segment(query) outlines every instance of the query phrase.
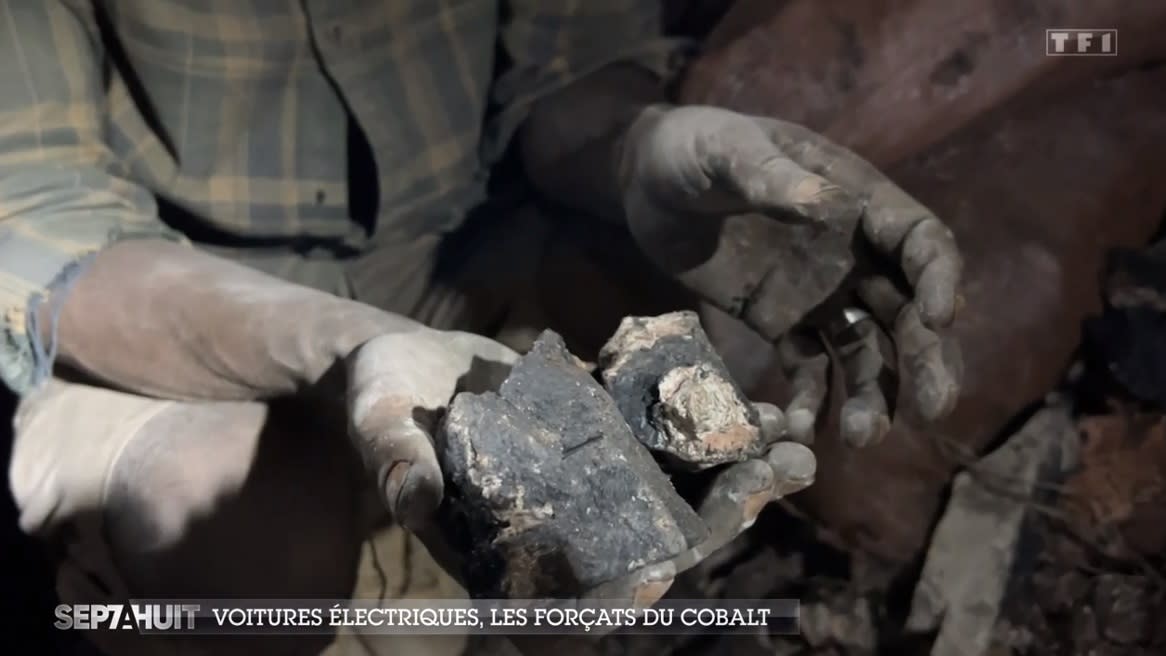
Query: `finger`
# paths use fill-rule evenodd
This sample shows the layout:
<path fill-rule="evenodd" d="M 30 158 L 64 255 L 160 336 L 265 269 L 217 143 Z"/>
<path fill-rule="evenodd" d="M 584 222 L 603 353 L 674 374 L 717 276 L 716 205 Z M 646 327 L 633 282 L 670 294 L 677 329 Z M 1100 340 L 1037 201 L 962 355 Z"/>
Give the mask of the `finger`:
<path fill-rule="evenodd" d="M 786 423 L 784 413 L 774 404 L 763 402 L 755 402 L 753 406 L 757 410 L 762 439 L 767 444 L 775 442 L 784 437 L 786 433 Z"/>
<path fill-rule="evenodd" d="M 861 200 L 830 181 L 805 169 L 785 154 L 756 122 L 751 121 L 734 121 L 717 132 L 705 142 L 706 150 L 702 160 L 706 166 L 706 174 L 714 184 L 730 192 L 722 200 L 720 207 L 706 208 L 728 214 L 756 212 L 781 220 L 832 226 L 855 226 L 863 208 Z"/>
<path fill-rule="evenodd" d="M 605 607 L 604 601 L 617 602 L 613 607 L 632 607 L 637 610 L 650 607 L 662 598 L 670 588 L 677 574 L 676 566 L 671 560 L 642 567 L 626 576 L 596 586 L 577 599 L 554 600 L 553 606 L 560 608 L 591 607 Z M 511 640 L 521 653 L 535 655 L 562 651 L 573 654 L 598 654 L 596 643 L 598 639 L 617 629 L 615 624 L 593 626 L 585 635 L 527 635 L 513 636 Z"/>
<path fill-rule="evenodd" d="M 872 165 L 850 151 L 799 125 L 780 121 L 771 121 L 770 136 L 789 157 L 807 169 L 824 176 L 845 189 L 864 195 L 866 200 L 863 228 L 868 240 L 884 255 L 898 258 L 920 305 L 921 318 L 928 327 L 947 326 L 954 317 L 962 261 L 952 232 L 926 208 L 889 180 Z"/>
<path fill-rule="evenodd" d="M 861 281 L 858 286 L 858 295 L 883 325 L 892 326 L 895 333 L 895 347 L 898 352 L 898 361 L 903 367 L 912 386 L 912 402 L 924 419 L 935 420 L 949 413 L 957 401 L 963 370 L 961 354 L 954 339 L 944 337 L 925 326 L 904 293 L 890 280 L 884 277 L 873 277 Z"/>
<path fill-rule="evenodd" d="M 476 393 L 487 391 L 496 391 L 501 385 L 520 356 L 512 349 L 494 340 L 468 332 L 454 331 L 448 333 L 451 350 L 458 354 L 463 361 L 464 374 L 459 381 L 458 390 Z M 579 366 L 586 366 L 581 360 Z"/>
<path fill-rule="evenodd" d="M 912 382 L 915 405 L 923 419 L 932 422 L 951 413 L 958 399 L 960 380 L 962 376 L 962 358 L 956 342 L 950 339 L 943 339 L 923 323 L 914 304 L 908 304 L 900 313 L 895 325 L 895 338 L 900 360 Z"/>
<path fill-rule="evenodd" d="M 946 327 L 954 319 L 958 306 L 958 285 L 963 265 L 955 241 L 954 234 L 936 218 L 929 217 L 912 226 L 904 241 L 901 252 L 901 267 L 915 290 L 915 300 L 924 324 L 933 328 Z"/>
<path fill-rule="evenodd" d="M 786 424 L 789 437 L 795 441 L 810 445 L 814 439 L 815 424 L 828 390 L 828 375 L 829 357 L 816 337 L 803 333 L 790 333 L 779 341 L 777 350 L 779 362 L 790 379 L 793 397 L 785 413 Z"/>
<path fill-rule="evenodd" d="M 754 524 L 761 511 L 770 503 L 809 486 L 813 483 L 816 470 L 816 459 L 809 447 L 791 442 L 781 442 L 773 446 L 764 459 L 752 460 L 730 466 L 717 474 L 697 509 L 699 515 L 710 531 L 707 540 L 674 559 L 677 573 L 685 571 L 726 545 Z"/>
<path fill-rule="evenodd" d="M 630 605 L 634 610 L 649 608 L 661 599 L 670 588 L 678 573 L 674 561 L 665 561 L 640 568 L 626 576 L 596 586 L 577 599 L 552 600 L 553 607 L 566 609 L 583 607 L 602 608 L 609 606 L 604 601 L 617 602 L 609 605 L 614 608 L 625 608 Z M 510 640 L 520 653 L 539 656 L 543 654 L 561 652 L 577 655 L 604 653 L 598 646 L 598 639 L 620 628 L 615 624 L 596 624 L 584 635 L 550 634 L 513 635 Z"/>
<path fill-rule="evenodd" d="M 450 331 L 441 333 L 448 337 L 451 347 L 464 353 L 481 358 L 488 361 L 502 365 L 511 366 L 520 358 L 519 354 L 512 349 L 497 341 L 474 333 L 462 331 Z"/>
<path fill-rule="evenodd" d="M 717 473 L 706 494 L 702 497 L 697 512 L 709 529 L 709 535 L 704 541 L 674 559 L 677 572 L 683 572 L 724 546 L 743 531 L 751 526 L 762 509 L 774 499 L 775 479 L 773 468 L 764 460 L 750 460 L 729 466 Z"/>
<path fill-rule="evenodd" d="M 848 445 L 860 448 L 880 443 L 889 431 L 891 422 L 887 401 L 876 381 L 869 381 L 850 385 L 851 390 L 841 412 L 841 436 Z"/>
<path fill-rule="evenodd" d="M 678 572 L 675 563 L 670 560 L 640 568 L 628 576 L 596 586 L 580 597 L 580 601 L 599 600 L 616 600 L 629 602 L 637 608 L 647 608 L 654 604 L 667 593 Z"/>
<path fill-rule="evenodd" d="M 874 276 L 860 280 L 857 286 L 857 295 L 875 317 L 881 325 L 889 327 L 894 326 L 900 313 L 909 301 L 907 295 L 888 278 L 881 276 Z"/>
<path fill-rule="evenodd" d="M 840 429 L 844 441 L 851 446 L 861 447 L 880 442 L 891 427 L 890 409 L 894 405 L 886 400 L 895 390 L 894 364 L 891 358 L 891 351 L 879 328 L 871 318 L 867 317 L 847 326 L 831 338 L 842 370 L 847 396 L 841 411 Z"/>
<path fill-rule="evenodd" d="M 807 446 L 791 442 L 775 444 L 766 455 L 766 462 L 774 473 L 774 487 L 772 500 L 777 500 L 806 488 L 814 482 L 816 473 L 816 457 Z"/>

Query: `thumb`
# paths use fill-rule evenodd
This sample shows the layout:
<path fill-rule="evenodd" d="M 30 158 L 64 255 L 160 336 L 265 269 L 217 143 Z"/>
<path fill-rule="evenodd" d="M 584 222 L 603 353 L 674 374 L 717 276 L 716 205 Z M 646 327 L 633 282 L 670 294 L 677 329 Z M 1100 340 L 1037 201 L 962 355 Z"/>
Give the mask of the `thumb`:
<path fill-rule="evenodd" d="M 500 344 L 473 334 L 426 330 L 414 332 L 382 335 L 369 340 L 350 355 L 347 361 L 349 431 L 387 506 L 397 520 L 415 532 L 424 526 L 438 509 L 443 495 L 443 480 L 432 435 L 434 421 L 459 389 L 491 388 L 517 356 Z"/>
<path fill-rule="evenodd" d="M 459 331 L 451 331 L 446 333 L 450 349 L 458 357 L 460 374 L 457 392 L 481 393 L 485 391 L 496 391 L 501 385 L 519 359 L 519 354 L 510 348 L 492 339 L 472 333 Z"/>
<path fill-rule="evenodd" d="M 356 442 L 367 467 L 375 476 L 377 488 L 394 518 L 410 530 L 416 531 L 423 528 L 439 507 L 443 494 L 444 482 L 431 437 L 413 415 L 413 406 L 397 397 L 387 396 L 366 402 L 357 395 L 350 404 L 350 434 Z"/>
<path fill-rule="evenodd" d="M 425 425 L 426 413 L 438 410 L 452 396 L 455 376 L 442 353 L 442 346 L 428 330 L 416 333 L 390 334 L 372 338 L 347 357 L 347 405 L 350 437 L 354 442 L 368 472 L 374 476 L 378 492 L 395 519 L 411 530 L 423 525 L 439 506 L 443 493 L 443 481 L 433 443 Z"/>

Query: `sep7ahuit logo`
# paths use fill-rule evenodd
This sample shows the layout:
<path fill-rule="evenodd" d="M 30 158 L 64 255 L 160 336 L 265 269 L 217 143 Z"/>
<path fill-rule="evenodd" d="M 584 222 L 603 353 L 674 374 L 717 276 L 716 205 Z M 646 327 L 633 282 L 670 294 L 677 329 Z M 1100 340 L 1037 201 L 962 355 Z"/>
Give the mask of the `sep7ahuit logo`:
<path fill-rule="evenodd" d="M 149 633 L 188 629 L 193 629 L 195 625 L 195 616 L 201 607 L 196 604 L 153 604 L 131 603 L 127 604 L 64 604 L 56 606 L 54 627 L 60 630 L 136 630 L 140 633 Z"/>
<path fill-rule="evenodd" d="M 1046 55 L 1053 56 L 1113 56 L 1117 54 L 1118 34 L 1117 29 L 1046 29 Z"/>

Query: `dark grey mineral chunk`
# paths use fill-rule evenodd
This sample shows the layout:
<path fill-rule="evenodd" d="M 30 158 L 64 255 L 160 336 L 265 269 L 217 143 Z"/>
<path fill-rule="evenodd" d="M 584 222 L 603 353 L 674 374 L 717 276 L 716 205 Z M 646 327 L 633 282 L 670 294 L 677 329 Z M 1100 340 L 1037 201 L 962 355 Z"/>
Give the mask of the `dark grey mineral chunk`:
<path fill-rule="evenodd" d="M 687 468 L 698 469 L 760 456 L 764 450 L 757 411 L 734 381 L 703 330 L 695 312 L 672 312 L 658 317 L 629 317 L 624 319 L 615 334 L 600 351 L 600 365 L 604 384 L 638 439 L 650 449 Z"/>
<path fill-rule="evenodd" d="M 447 484 L 443 524 L 452 547 L 466 556 L 463 574 L 471 595 L 482 597 L 539 598 L 577 596 L 599 584 L 620 578 L 637 567 L 670 559 L 706 538 L 708 528 L 676 492 L 649 452 L 634 437 L 610 397 L 567 350 L 559 336 L 547 330 L 516 366 L 497 393 L 459 394 L 454 398 L 437 441 Z"/>

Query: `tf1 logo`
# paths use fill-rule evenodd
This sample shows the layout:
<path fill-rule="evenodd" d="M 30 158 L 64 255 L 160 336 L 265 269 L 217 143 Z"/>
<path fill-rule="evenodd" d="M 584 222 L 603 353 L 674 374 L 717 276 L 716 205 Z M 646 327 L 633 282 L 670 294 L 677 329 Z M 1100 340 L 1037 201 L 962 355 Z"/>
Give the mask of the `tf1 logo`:
<path fill-rule="evenodd" d="M 1117 54 L 1117 29 L 1046 29 L 1046 56 L 1113 56 Z"/>

